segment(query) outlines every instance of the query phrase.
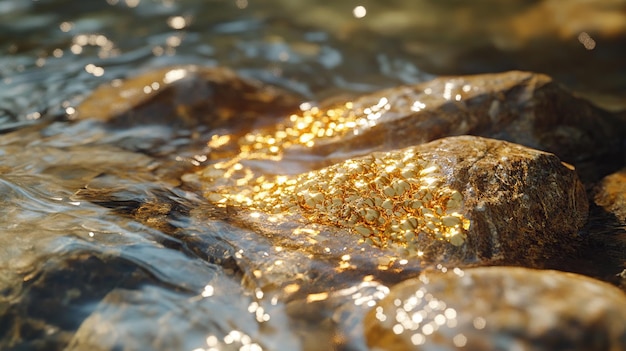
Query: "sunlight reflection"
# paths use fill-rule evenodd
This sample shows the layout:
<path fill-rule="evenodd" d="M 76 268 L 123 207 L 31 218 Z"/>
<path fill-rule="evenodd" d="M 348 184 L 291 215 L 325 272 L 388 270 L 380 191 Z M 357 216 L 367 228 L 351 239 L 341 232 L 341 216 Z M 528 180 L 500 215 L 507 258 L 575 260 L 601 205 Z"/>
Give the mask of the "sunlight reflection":
<path fill-rule="evenodd" d="M 131 8 L 133 8 L 137 7 L 140 3 L 141 0 L 125 0 L 126 5 Z"/>
<path fill-rule="evenodd" d="M 73 23 L 69 22 L 62 22 L 59 27 L 64 32 L 69 32 L 73 27 L 74 26 Z"/>
<path fill-rule="evenodd" d="M 206 285 L 201 295 L 204 297 L 210 297 L 214 295 L 214 287 L 211 285 Z"/>
<path fill-rule="evenodd" d="M 245 9 L 248 5 L 248 0 L 236 0 L 236 6 L 240 9 Z"/>
<path fill-rule="evenodd" d="M 168 26 L 169 26 L 174 29 L 182 29 L 186 27 L 187 25 L 187 21 L 184 17 L 180 16 L 176 16 L 168 18 L 167 22 Z"/>
<path fill-rule="evenodd" d="M 363 6 L 356 6 L 353 10 L 353 14 L 355 18 L 362 18 L 366 16 L 367 12 L 366 8 Z"/>
<path fill-rule="evenodd" d="M 104 73 L 104 68 L 93 64 L 87 64 L 85 67 L 85 71 L 95 76 L 95 77 L 99 77 L 103 75 Z"/>
<path fill-rule="evenodd" d="M 163 80 L 165 84 L 169 84 L 184 78 L 187 74 L 186 70 L 182 69 L 175 69 L 167 72 Z"/>

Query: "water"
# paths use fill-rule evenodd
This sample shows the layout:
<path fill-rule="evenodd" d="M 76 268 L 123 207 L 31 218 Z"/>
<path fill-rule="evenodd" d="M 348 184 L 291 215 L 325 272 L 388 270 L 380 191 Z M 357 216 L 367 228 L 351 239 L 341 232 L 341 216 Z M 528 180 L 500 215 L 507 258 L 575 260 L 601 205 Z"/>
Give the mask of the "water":
<path fill-rule="evenodd" d="M 357 241 L 346 238 L 333 242 L 333 232 L 295 238 L 258 234 L 273 231 L 272 227 L 251 229 L 240 226 L 235 216 L 204 201 L 195 190 L 180 185 L 179 175 L 194 168 L 194 157 L 203 155 L 203 129 L 175 128 L 164 122 L 115 129 L 93 120 L 71 121 L 74 108 L 100 84 L 174 64 L 192 64 L 229 67 L 246 76 L 285 88 L 307 100 L 354 94 L 406 83 L 422 82 L 444 71 L 451 74 L 486 70 L 485 62 L 467 61 L 468 68 L 458 65 L 428 66 L 428 61 L 445 61 L 456 42 L 481 43 L 484 35 L 467 42 L 462 30 L 444 31 L 454 7 L 427 6 L 425 2 L 365 2 L 366 15 L 356 2 L 229 1 L 171 0 L 80 1 L 76 0 L 0 1 L 0 224 L 0 349 L 82 349 L 91 341 L 106 349 L 144 349 L 323 350 L 335 347 L 351 350 L 365 349 L 359 320 L 364 310 L 387 293 L 387 285 L 418 273 L 421 267 L 408 265 L 387 274 L 378 268 L 387 264 L 384 253 L 363 253 Z M 611 102 L 624 93 L 624 74 L 587 88 L 599 88 Z M 534 1 L 514 1 L 507 7 L 489 9 L 490 21 L 513 15 Z M 418 9 L 426 14 L 412 21 L 404 15 L 398 22 L 390 17 Z M 581 85 L 575 73 L 561 80 Z M 442 17 L 442 22 L 428 22 L 429 15 Z M 497 69 L 511 65 L 504 57 Z M 480 5 L 471 11 L 486 12 Z"/>

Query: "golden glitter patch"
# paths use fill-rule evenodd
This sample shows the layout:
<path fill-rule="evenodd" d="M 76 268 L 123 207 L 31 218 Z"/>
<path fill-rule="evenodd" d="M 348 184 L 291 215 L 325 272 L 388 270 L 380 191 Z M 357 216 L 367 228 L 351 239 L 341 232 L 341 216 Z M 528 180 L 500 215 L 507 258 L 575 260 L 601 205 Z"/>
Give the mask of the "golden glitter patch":
<path fill-rule="evenodd" d="M 420 249 L 412 246 L 416 236 L 421 233 L 425 233 L 436 239 L 445 240 L 456 246 L 463 245 L 470 222 L 461 215 L 463 204 L 463 196 L 457 191 L 441 185 L 442 179 L 436 166 L 427 164 L 417 156 L 411 148 L 346 161 L 318 171 L 309 172 L 298 177 L 293 190 L 296 203 L 303 209 L 308 219 L 347 228 L 363 237 L 365 241 L 382 247 L 391 245 L 404 247 L 416 252 Z"/>
<path fill-rule="evenodd" d="M 225 205 L 240 206 L 268 213 L 291 213 L 299 211 L 312 222 L 332 225 L 345 228 L 362 237 L 364 241 L 380 247 L 399 246 L 417 254 L 419 250 L 414 244 L 417 235 L 424 233 L 435 239 L 447 241 L 458 247 L 465 242 L 470 223 L 462 214 L 463 198 L 460 192 L 444 186 L 437 166 L 429 164 L 420 158 L 412 148 L 390 152 L 373 154 L 362 158 L 348 160 L 319 170 L 291 177 L 280 176 L 273 179 L 257 178 L 244 187 L 208 194 L 207 197 Z"/>
<path fill-rule="evenodd" d="M 314 106 L 304 105 L 300 113 L 291 115 L 288 119 L 267 131 L 256 131 L 247 134 L 238 141 L 241 154 L 245 159 L 249 156 L 263 159 L 280 157 L 284 149 L 296 145 L 307 147 L 313 147 L 318 140 L 331 138 L 340 137 L 359 128 L 375 125 L 377 120 L 386 111 L 390 109 L 388 99 L 383 97 L 375 104 L 362 108 L 355 108 L 352 102 L 326 109 L 320 109 Z"/>
<path fill-rule="evenodd" d="M 390 109 L 387 98 L 381 98 L 376 104 L 356 110 L 351 102 L 326 110 L 308 106 L 299 114 L 292 115 L 285 121 L 276 125 L 273 129 L 250 132 L 238 140 L 239 154 L 228 162 L 214 164 L 202 171 L 201 175 L 207 182 L 206 198 L 219 205 L 243 207 L 249 210 L 272 214 L 301 213 L 313 223 L 332 225 L 345 228 L 362 237 L 365 242 L 381 247 L 402 247 L 414 254 L 421 252 L 415 245 L 417 235 L 426 234 L 436 240 L 443 240 L 460 247 L 464 242 L 471 222 L 462 215 L 463 199 L 461 193 L 445 186 L 438 167 L 421 159 L 413 148 L 382 153 L 345 161 L 320 170 L 313 171 L 296 176 L 277 176 L 273 177 L 257 176 L 241 164 L 241 160 L 280 160 L 285 149 L 295 145 L 311 147 L 320 139 L 342 136 L 359 128 L 373 125 L 382 114 Z M 230 140 L 224 136 L 215 136 L 208 145 L 213 148 L 219 148 Z"/>

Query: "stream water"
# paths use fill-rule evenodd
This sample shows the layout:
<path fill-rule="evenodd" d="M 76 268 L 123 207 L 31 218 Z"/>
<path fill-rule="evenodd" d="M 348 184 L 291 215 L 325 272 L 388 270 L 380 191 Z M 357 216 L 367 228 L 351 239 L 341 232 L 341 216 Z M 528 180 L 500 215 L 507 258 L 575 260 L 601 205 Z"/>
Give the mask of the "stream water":
<path fill-rule="evenodd" d="M 418 272 L 410 269 L 389 278 L 372 279 L 366 267 L 362 273 L 334 274 L 337 259 L 349 265 L 344 250 L 351 242 L 336 243 L 326 260 L 315 255 L 324 245 L 304 250 L 293 249 L 302 243 L 264 237 L 229 220 L 229 214 L 210 206 L 199 194 L 178 185 L 178 179 L 160 171 L 180 154 L 184 166 L 193 167 L 193 157 L 202 154 L 202 147 L 194 148 L 195 134 L 163 123 L 112 129 L 90 120 L 73 121 L 71 116 L 77 105 L 102 83 L 177 64 L 229 67 L 241 75 L 279 86 L 308 100 L 366 92 L 401 84 L 422 82 L 441 74 L 456 74 L 525 67 L 506 55 L 497 59 L 454 61 L 456 53 L 477 49 L 499 28 L 501 20 L 512 17 L 537 1 L 510 1 L 505 7 L 498 1 L 484 1 L 472 8 L 455 1 L 444 7 L 425 1 L 384 1 L 188 0 L 4 0 L 0 2 L 0 286 L 0 348 L 10 350 L 82 349 L 92 341 L 105 350 L 216 350 L 323 350 L 333 347 L 349 350 L 365 350 L 360 323 L 363 312 L 389 291 L 387 285 Z M 626 70 L 599 81 L 598 72 L 562 71 L 546 63 L 545 71 L 616 109 L 625 92 Z M 481 14 L 481 23 L 467 24 Z M 352 257 L 354 265 L 367 257 Z"/>

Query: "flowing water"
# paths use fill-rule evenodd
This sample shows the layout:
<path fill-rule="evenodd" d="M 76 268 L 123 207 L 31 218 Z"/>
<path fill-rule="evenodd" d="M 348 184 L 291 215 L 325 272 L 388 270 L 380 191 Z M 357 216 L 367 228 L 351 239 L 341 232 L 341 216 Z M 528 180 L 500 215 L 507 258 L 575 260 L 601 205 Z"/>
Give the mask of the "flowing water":
<path fill-rule="evenodd" d="M 463 19 L 475 12 L 488 15 L 484 23 L 495 23 L 536 1 L 513 1 L 507 6 L 482 5 L 465 12 L 456 11 L 458 3 L 445 8 L 425 2 L 286 1 L 274 0 L 126 0 L 87 1 L 73 0 L 3 0 L 0 4 L 0 306 L 0 348 L 17 350 L 73 348 L 79 350 L 92 340 L 105 349 L 184 350 L 205 349 L 268 350 L 327 349 L 331 345 L 352 350 L 365 349 L 359 322 L 363 312 L 388 291 L 387 285 L 419 271 L 408 269 L 391 277 L 377 276 L 376 264 L 357 273 L 335 267 L 368 261 L 366 256 L 346 257 L 346 249 L 356 242 L 316 243 L 292 241 L 288 238 L 269 238 L 237 225 L 223 209 L 211 207 L 197 192 L 181 186 L 171 169 L 193 169 L 205 149 L 194 144 L 196 131 L 158 123 L 114 129 L 88 119 L 74 122 L 71 117 L 77 105 L 101 84 L 174 64 L 226 66 L 244 76 L 282 87 L 310 101 L 432 79 L 438 69 L 421 68 L 450 58 L 450 47 L 480 45 L 488 28 L 479 28 L 475 37 L 463 38 Z M 622 95 L 625 78 L 623 73 L 589 88 Z M 478 62 L 446 66 L 447 73 L 456 74 L 490 70 L 488 63 Z M 580 76 L 560 74 L 562 81 L 580 83 Z M 515 66 L 503 58 L 496 70 Z M 411 22 L 411 11 L 425 13 Z"/>

